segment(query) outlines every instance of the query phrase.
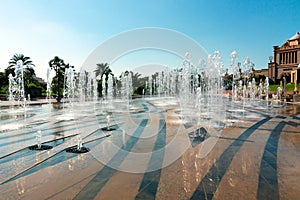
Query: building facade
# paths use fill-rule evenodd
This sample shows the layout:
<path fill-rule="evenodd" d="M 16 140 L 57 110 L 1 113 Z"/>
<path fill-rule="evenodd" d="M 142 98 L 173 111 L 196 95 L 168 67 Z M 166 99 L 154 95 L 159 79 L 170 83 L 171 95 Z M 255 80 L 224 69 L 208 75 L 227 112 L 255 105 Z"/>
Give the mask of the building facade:
<path fill-rule="evenodd" d="M 268 64 L 268 77 L 277 83 L 279 83 L 285 77 L 287 83 L 295 83 L 296 81 L 300 82 L 300 35 L 298 31 L 294 36 L 289 39 L 281 46 L 274 46 L 273 49 L 274 56 L 270 57 L 270 61 Z"/>
<path fill-rule="evenodd" d="M 269 76 L 268 72 L 269 74 L 269 70 L 267 69 L 262 69 L 258 70 L 252 69 L 252 70 L 256 77 L 257 76 L 263 76 L 268 77 Z"/>

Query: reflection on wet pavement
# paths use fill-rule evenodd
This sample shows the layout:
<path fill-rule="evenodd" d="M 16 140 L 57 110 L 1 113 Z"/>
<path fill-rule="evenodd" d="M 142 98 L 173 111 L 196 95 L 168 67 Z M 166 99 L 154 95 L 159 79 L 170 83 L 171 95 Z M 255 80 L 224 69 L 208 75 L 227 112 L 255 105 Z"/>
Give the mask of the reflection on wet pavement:
<path fill-rule="evenodd" d="M 238 112 L 228 109 L 229 121 L 208 126 L 196 125 L 192 123 L 185 123 L 179 112 L 174 109 L 175 105 L 160 105 L 150 100 L 137 100 L 130 114 L 124 112 L 120 112 L 113 115 L 116 130 L 110 131 L 111 137 L 106 137 L 107 132 L 101 130 L 106 125 L 105 115 L 96 113 L 74 116 L 70 120 L 36 119 L 41 111 L 31 114 L 27 125 L 21 120 L 22 116 L 16 118 L 16 122 L 25 125 L 21 129 L 8 129 L 0 132 L 0 181 L 0 192 L 3 199 L 85 199 L 180 199 L 297 199 L 300 195 L 300 190 L 297 184 L 300 178 L 300 133 L 299 129 L 300 121 L 300 104 L 275 105 L 271 108 L 265 109 L 248 106 Z M 76 138 L 77 134 L 83 134 L 84 145 L 92 150 L 109 153 L 105 143 L 109 141 L 121 149 L 113 154 L 106 164 L 98 161 L 91 152 L 84 154 L 67 153 L 65 149 L 76 145 Z M 153 164 L 165 167 L 143 173 L 132 173 L 120 171 L 109 166 L 123 167 L 131 163 L 130 152 L 152 152 L 151 156 L 141 164 L 150 170 Z M 187 137 L 190 144 L 181 156 L 169 165 L 164 165 L 170 153 L 165 151 L 163 147 L 173 142 L 174 136 Z M 43 129 L 43 144 L 51 145 L 54 149 L 45 151 L 29 151 L 28 146 L 35 144 L 35 134 L 38 129 Z M 202 154 L 211 138 L 217 142 L 203 158 Z M 1 124 L 10 124 L 15 119 L 2 115 Z M 218 136 L 212 131 L 221 131 Z M 154 153 L 162 149 L 161 153 Z"/>

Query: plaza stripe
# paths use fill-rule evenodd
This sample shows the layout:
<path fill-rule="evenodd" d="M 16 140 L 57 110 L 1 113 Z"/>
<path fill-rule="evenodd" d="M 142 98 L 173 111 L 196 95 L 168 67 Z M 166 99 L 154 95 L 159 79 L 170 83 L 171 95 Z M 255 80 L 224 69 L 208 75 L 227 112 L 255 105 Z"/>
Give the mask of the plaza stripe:
<path fill-rule="evenodd" d="M 213 199 L 214 194 L 216 191 L 233 158 L 235 155 L 239 150 L 247 139 L 253 133 L 262 125 L 267 122 L 272 118 L 268 117 L 256 123 L 243 132 L 222 154 L 219 159 L 210 169 L 209 171 L 200 183 L 190 199 Z"/>
<path fill-rule="evenodd" d="M 293 119 L 300 120 L 300 117 L 296 116 L 292 116 Z"/>
<path fill-rule="evenodd" d="M 25 138 L 9 142 L 5 142 L 0 144 L 0 147 L 19 143 L 20 141 L 23 142 L 33 140 L 37 137 L 33 135 L 34 136 L 32 136 Z M 61 131 L 58 133 L 63 133 L 75 130 L 78 130 L 83 128 L 90 127 L 92 125 L 97 125 L 96 122 L 95 124 L 91 124 L 85 125 L 78 127 L 71 128 L 67 129 L 65 129 Z M 46 133 L 42 135 L 43 137 L 55 135 L 55 134 L 59 132 L 45 132 Z M 63 136 L 62 139 L 64 138 Z M 44 141 L 43 143 L 45 143 Z"/>
<path fill-rule="evenodd" d="M 16 137 L 16 139 L 17 139 L 22 136 L 26 136 L 30 134 L 36 133 L 36 130 L 40 130 L 39 129 L 43 131 L 43 138 L 44 136 L 53 135 L 64 135 L 65 132 L 77 129 L 88 127 L 92 125 L 92 124 L 96 124 L 94 118 L 93 120 L 89 120 L 77 122 L 76 123 L 75 125 L 71 123 L 63 125 L 55 126 L 55 124 L 43 124 L 48 126 L 53 125 L 53 127 L 42 128 L 38 126 L 27 130 L 24 132 L 17 134 L 13 135 L 9 135 L 1 137 L 0 138 L 1 141 L 5 141 L 1 139 L 7 139 Z M 0 146 L 11 144 L 12 143 L 1 143 Z M 74 128 L 64 129 L 61 128 L 65 128 L 70 126 L 71 126 Z M 50 130 L 54 130 L 56 132 L 47 132 Z M 56 131 L 56 129 L 62 129 L 61 131 Z M 104 122 L 100 123 L 98 121 L 98 124 L 104 124 Z M 30 139 L 35 138 L 35 136 L 34 136 Z M 16 143 L 14 140 L 13 143 Z M 31 130 L 34 129 L 33 131 Z M 11 132 L 6 132 L 9 133 Z M 88 124 L 90 125 L 87 125 Z M 81 126 L 78 126 L 79 125 Z M 60 134 L 61 133 L 63 134 Z"/>
<path fill-rule="evenodd" d="M 158 136 L 157 136 L 153 150 L 148 166 L 148 170 L 152 170 L 151 169 L 154 164 L 156 168 L 160 168 L 158 170 L 154 171 L 147 172 L 144 174 L 142 182 L 138 191 L 138 193 L 135 199 L 155 199 L 156 194 L 161 174 L 161 168 L 163 163 L 164 157 L 164 150 L 166 143 L 166 124 L 165 119 L 161 119 L 160 121 L 159 130 Z M 157 150 L 162 150 L 160 151 Z"/>
<path fill-rule="evenodd" d="M 84 199 L 94 199 L 108 181 L 114 174 L 117 170 L 109 167 L 107 167 L 111 165 L 116 166 L 120 166 L 120 165 L 128 154 L 139 139 L 139 137 L 142 133 L 148 122 L 148 119 L 143 119 L 138 126 L 131 137 L 127 141 L 125 146 L 123 146 L 109 162 L 106 166 L 103 167 L 87 185 L 76 195 L 74 199 L 79 199 L 77 200 Z"/>
<path fill-rule="evenodd" d="M 279 199 L 278 182 L 277 175 L 277 156 L 278 144 L 280 136 L 285 125 L 289 124 L 290 125 L 295 126 L 295 124 L 291 122 L 287 122 L 283 121 L 279 122 L 277 126 L 273 129 L 268 139 L 266 144 L 261 162 L 260 169 L 258 184 L 257 196 L 257 200 L 270 199 L 274 200 Z"/>
<path fill-rule="evenodd" d="M 75 153 L 69 153 L 65 151 L 60 151 L 60 152 L 38 164 L 33 166 L 29 169 L 20 173 L 14 177 L 10 179 L 9 179 L 2 183 L 0 185 L 7 183 L 28 175 L 38 171 L 42 169 L 44 169 L 50 166 L 53 166 L 59 163 L 63 162 L 79 155 Z M 84 145 L 86 147 L 90 148 L 90 149 L 99 144 L 103 142 L 103 139 L 107 138 L 105 136 L 96 140 L 93 140 L 89 142 L 85 142 Z M 30 151 L 33 152 L 35 151 Z"/>

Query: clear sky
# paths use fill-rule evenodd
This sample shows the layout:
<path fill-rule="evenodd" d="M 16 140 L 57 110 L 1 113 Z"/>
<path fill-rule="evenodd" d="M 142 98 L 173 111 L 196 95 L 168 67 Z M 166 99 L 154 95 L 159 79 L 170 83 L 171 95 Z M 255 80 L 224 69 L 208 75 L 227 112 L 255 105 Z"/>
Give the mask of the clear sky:
<path fill-rule="evenodd" d="M 225 65 L 229 65 L 229 55 L 234 49 L 238 52 L 240 59 L 248 55 L 257 69 L 267 68 L 268 57 L 272 55 L 272 46 L 281 44 L 300 30 L 300 0 L 217 0 L 213 1 L 205 0 L 111 0 L 0 0 L 0 70 L 5 69 L 10 58 L 16 53 L 21 53 L 30 57 L 36 66 L 35 70 L 38 76 L 45 78 L 48 61 L 57 55 L 69 63 L 79 68 L 90 53 L 100 44 L 112 36 L 131 29 L 147 27 L 160 27 L 178 31 L 194 39 L 210 53 L 219 49 Z"/>

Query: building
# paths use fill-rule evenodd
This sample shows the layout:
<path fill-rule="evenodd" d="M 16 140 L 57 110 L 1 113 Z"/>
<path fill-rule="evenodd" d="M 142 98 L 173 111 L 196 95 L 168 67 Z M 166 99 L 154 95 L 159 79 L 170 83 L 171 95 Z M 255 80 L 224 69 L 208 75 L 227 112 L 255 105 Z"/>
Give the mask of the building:
<path fill-rule="evenodd" d="M 270 71 L 267 69 L 262 69 L 258 70 L 252 69 L 252 71 L 255 75 L 256 76 L 263 76 L 268 77 L 269 76 L 268 72 Z"/>
<path fill-rule="evenodd" d="M 285 42 L 282 46 L 274 46 L 273 48 L 274 54 L 275 55 L 270 57 L 270 61 L 268 64 L 268 77 L 277 83 L 279 83 L 285 77 L 287 83 L 295 83 L 296 81 L 300 82 L 300 35 L 298 31 L 296 34 L 286 41 Z"/>

